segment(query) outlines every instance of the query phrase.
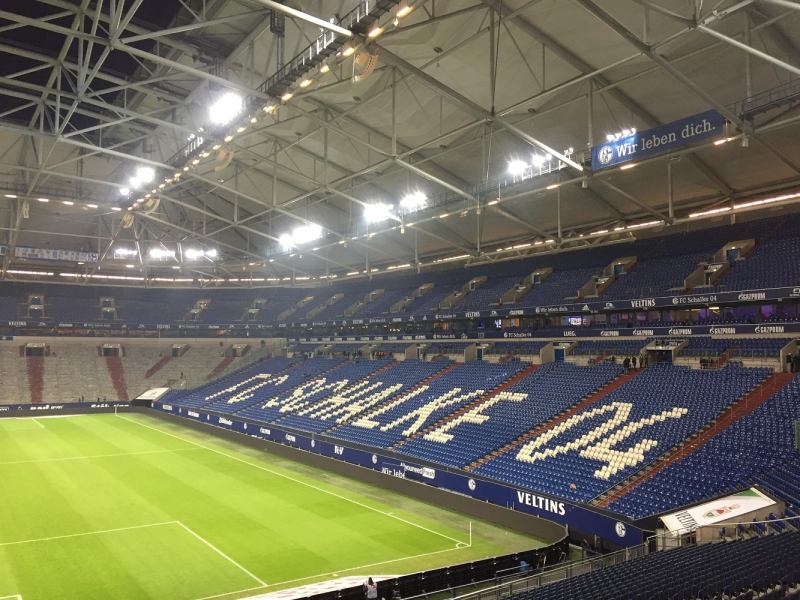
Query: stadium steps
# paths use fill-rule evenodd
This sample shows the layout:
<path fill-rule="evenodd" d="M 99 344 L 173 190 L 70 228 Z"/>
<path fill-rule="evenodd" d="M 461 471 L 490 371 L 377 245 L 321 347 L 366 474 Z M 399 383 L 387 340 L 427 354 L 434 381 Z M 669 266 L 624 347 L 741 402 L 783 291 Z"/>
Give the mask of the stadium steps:
<path fill-rule="evenodd" d="M 144 378 L 148 379 L 163 368 L 171 359 L 171 355 L 167 354 L 159 358 L 159 360 L 145 371 Z"/>
<path fill-rule="evenodd" d="M 532 364 L 518 372 L 492 389 L 482 395 L 478 398 L 455 411 L 443 417 L 432 424 L 394 445 L 393 447 L 397 448 L 434 430 L 444 425 L 454 419 L 484 403 L 498 394 L 508 389 L 536 371 L 541 366 Z"/>
<path fill-rule="evenodd" d="M 28 385 L 30 393 L 30 402 L 35 404 L 43 402 L 44 372 L 44 357 L 40 356 L 26 356 L 26 366 L 28 381 Z"/>
<path fill-rule="evenodd" d="M 235 357 L 231 356 L 226 356 L 206 375 L 205 380 L 209 381 L 215 378 L 228 368 L 228 366 L 234 361 Z"/>
<path fill-rule="evenodd" d="M 639 375 L 644 369 L 632 369 L 618 377 L 544 423 L 539 425 L 498 449 L 474 461 L 465 467 L 465 470 L 470 472 L 483 464 L 500 456 L 532 439 L 601 400 L 609 394 Z"/>
<path fill-rule="evenodd" d="M 622 497 L 672 464 L 684 458 L 703 446 L 734 423 L 752 412 L 790 382 L 795 377 L 794 373 L 773 373 L 758 386 L 725 409 L 718 417 L 665 453 L 661 458 L 645 467 L 621 483 L 608 490 L 593 500 L 591 504 L 605 508 L 612 502 Z"/>
<path fill-rule="evenodd" d="M 127 386 L 125 379 L 123 365 L 119 356 L 106 356 L 106 365 L 118 400 L 123 401 L 129 401 Z"/>

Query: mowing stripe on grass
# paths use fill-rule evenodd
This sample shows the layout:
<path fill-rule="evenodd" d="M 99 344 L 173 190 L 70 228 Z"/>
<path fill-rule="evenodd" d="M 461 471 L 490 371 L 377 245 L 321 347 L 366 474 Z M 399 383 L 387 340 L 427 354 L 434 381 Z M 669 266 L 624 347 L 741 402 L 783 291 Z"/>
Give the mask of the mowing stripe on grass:
<path fill-rule="evenodd" d="M 10 546 L 23 544 L 43 542 L 55 540 L 111 533 L 148 528 L 178 524 L 175 520 L 148 524 L 110 529 L 85 532 L 55 536 L 15 541 L 7 542 L 1 542 L 0 547 Z"/>
<path fill-rule="evenodd" d="M 121 419 L 199 447 L 274 475 L 288 480 L 351 503 L 399 521 L 457 543 L 467 543 L 390 513 L 341 495 L 335 492 L 318 487 L 310 483 L 300 480 L 238 457 L 172 433 L 134 420 L 121 415 L 116 415 Z"/>
<path fill-rule="evenodd" d="M 0 466 L 36 463 L 43 463 L 93 459 L 104 458 L 158 454 L 191 451 L 195 451 L 200 448 L 181 448 L 169 450 L 156 450 L 116 453 L 96 455 L 87 455 L 67 457 L 62 457 L 50 458 L 0 462 Z"/>
<path fill-rule="evenodd" d="M 175 523 L 208 547 L 237 567 L 257 582 L 263 587 L 267 587 L 269 585 L 235 560 L 204 538 L 180 521 L 175 521 Z"/>

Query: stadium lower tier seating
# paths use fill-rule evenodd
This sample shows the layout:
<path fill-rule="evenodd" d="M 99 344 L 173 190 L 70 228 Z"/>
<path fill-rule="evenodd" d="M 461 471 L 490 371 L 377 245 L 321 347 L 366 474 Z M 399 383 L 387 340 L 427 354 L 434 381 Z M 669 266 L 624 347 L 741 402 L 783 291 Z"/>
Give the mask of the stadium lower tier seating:
<path fill-rule="evenodd" d="M 505 453 L 482 465 L 475 471 L 479 474 L 575 501 L 587 502 L 626 478 L 709 422 L 731 404 L 756 387 L 770 372 L 766 369 L 746 369 L 732 363 L 717 371 L 701 371 L 673 365 L 658 364 L 643 370 L 641 374 L 583 411 L 521 446 Z"/>
<path fill-rule="evenodd" d="M 795 377 L 791 382 L 765 401 L 754 411 L 738 420 L 703 446 L 665 469 L 611 504 L 608 508 L 635 518 L 659 513 L 669 508 L 690 504 L 723 492 L 734 491 L 753 484 L 763 484 L 765 479 L 772 482 L 772 487 L 786 490 L 789 496 L 788 503 L 800 507 L 800 476 L 795 483 L 789 476 L 784 483 L 773 480 L 773 476 L 764 473 L 785 463 L 800 465 L 794 443 L 794 424 L 800 417 L 800 378 Z"/>
<path fill-rule="evenodd" d="M 454 420 L 444 426 L 400 446 L 397 452 L 451 466 L 462 467 L 515 439 L 535 426 L 555 416 L 621 374 L 622 366 L 609 364 L 590 369 L 569 364 L 552 362 L 543 366 L 532 374 L 483 403 L 471 412 L 465 413 L 462 421 Z"/>
<path fill-rule="evenodd" d="M 776 600 L 780 598 L 800 598 L 800 560 L 800 532 L 788 532 L 740 540 L 700 545 L 651 553 L 642 557 L 510 596 L 510 600 L 666 600 L 681 599 Z"/>
<path fill-rule="evenodd" d="M 474 471 L 478 475 L 574 501 L 589 502 L 640 471 L 730 411 L 730 407 L 765 382 L 771 371 L 730 363 L 717 370 L 699 370 L 664 363 L 625 373 L 619 362 L 584 366 L 558 362 L 538 366 L 515 360 L 502 363 L 369 359 L 315 358 L 304 360 L 277 358 L 263 360 L 197 389 L 170 393 L 165 401 L 315 433 L 371 448 L 393 448 L 398 453 L 427 462 Z M 610 509 L 636 518 L 655 514 L 778 476 L 765 471 L 794 462 L 792 423 L 800 416 L 800 383 L 795 379 L 756 409 L 744 415 L 705 444 L 615 499 Z M 792 500 L 800 497 L 797 481 L 785 473 L 783 491 Z"/>

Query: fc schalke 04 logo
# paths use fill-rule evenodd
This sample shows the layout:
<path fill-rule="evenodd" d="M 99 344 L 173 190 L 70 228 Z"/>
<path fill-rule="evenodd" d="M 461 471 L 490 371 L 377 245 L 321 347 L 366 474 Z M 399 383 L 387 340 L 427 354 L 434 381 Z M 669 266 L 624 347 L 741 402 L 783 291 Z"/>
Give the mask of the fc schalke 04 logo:
<path fill-rule="evenodd" d="M 612 160 L 613 156 L 613 147 L 606 145 L 601 148 L 598 154 L 599 161 L 603 164 L 608 164 Z"/>
<path fill-rule="evenodd" d="M 468 481 L 468 486 L 469 490 L 474 491 L 476 488 L 476 482 L 474 479 L 470 478 Z"/>
<path fill-rule="evenodd" d="M 615 530 L 616 534 L 620 537 L 625 537 L 626 533 L 626 528 L 623 522 L 617 522 L 615 526 Z"/>

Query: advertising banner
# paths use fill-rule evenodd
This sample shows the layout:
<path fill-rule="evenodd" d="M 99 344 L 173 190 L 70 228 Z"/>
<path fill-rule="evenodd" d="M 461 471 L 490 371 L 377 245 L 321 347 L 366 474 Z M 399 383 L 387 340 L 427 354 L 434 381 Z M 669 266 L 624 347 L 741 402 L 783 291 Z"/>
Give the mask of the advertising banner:
<path fill-rule="evenodd" d="M 643 131 L 636 131 L 630 135 L 592 147 L 592 170 L 596 171 L 635 160 L 639 160 L 691 145 L 713 136 L 722 137 L 725 132 L 725 118 L 714 109 Z"/>
<path fill-rule="evenodd" d="M 766 508 L 777 504 L 773 500 L 755 488 L 750 488 L 728 496 L 661 517 L 662 521 L 670 532 L 683 531 L 693 531 L 699 527 L 731 520 L 738 516 L 744 515 L 754 511 Z"/>
<path fill-rule="evenodd" d="M 261 424 L 181 406 L 153 402 L 153 408 L 192 420 L 296 448 L 366 468 L 379 471 L 387 475 L 410 480 L 467 496 L 570 526 L 589 534 L 595 534 L 617 545 L 628 547 L 643 543 L 643 531 L 630 522 L 590 507 L 543 495 L 533 491 L 513 487 L 469 474 L 418 464 L 401 457 L 382 454 L 380 450 L 373 451 L 353 448 L 329 439 L 320 439 L 311 435 L 292 432 L 267 424 Z"/>

